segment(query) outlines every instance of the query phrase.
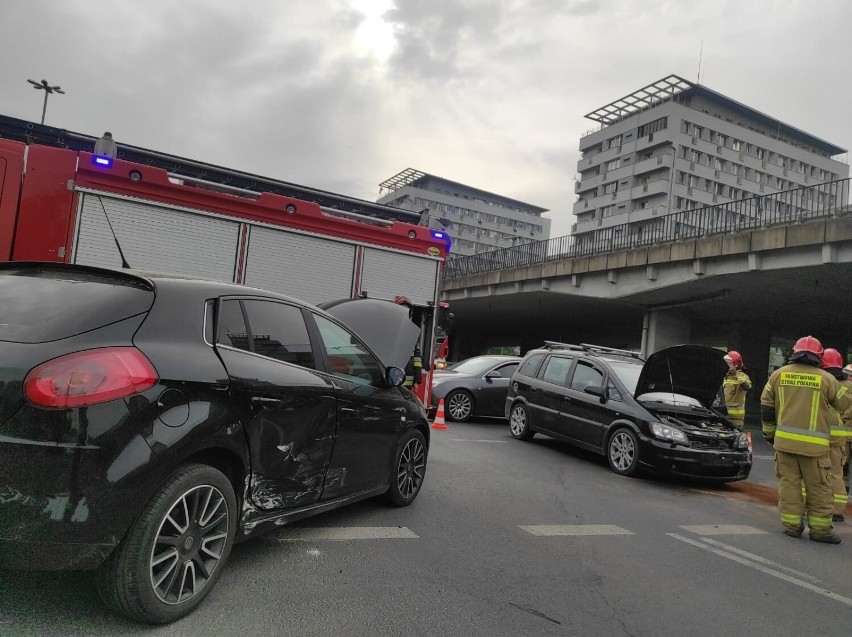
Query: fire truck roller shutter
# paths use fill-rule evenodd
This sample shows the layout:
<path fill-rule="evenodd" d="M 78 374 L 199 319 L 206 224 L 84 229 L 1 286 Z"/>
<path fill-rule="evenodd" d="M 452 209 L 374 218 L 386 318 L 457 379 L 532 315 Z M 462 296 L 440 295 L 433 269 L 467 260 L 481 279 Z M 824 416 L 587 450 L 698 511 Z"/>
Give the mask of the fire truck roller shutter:
<path fill-rule="evenodd" d="M 350 297 L 355 260 L 355 244 L 298 233 L 256 226 L 251 229 L 245 279 L 245 285 L 266 289 L 291 296 L 310 303 L 317 303 L 333 299 Z"/>
<path fill-rule="evenodd" d="M 365 251 L 361 290 L 365 291 L 368 297 L 392 300 L 398 295 L 405 295 L 412 303 L 420 305 L 437 301 L 437 292 L 438 260 L 422 255 L 413 255 L 367 247 Z"/>
<path fill-rule="evenodd" d="M 186 275 L 229 282 L 233 279 L 238 250 L 239 224 L 183 209 L 177 209 L 133 200 L 84 193 L 82 201 L 73 261 L 80 264 L 107 267 L 120 268 L 122 263 L 110 223 L 130 268 Z"/>

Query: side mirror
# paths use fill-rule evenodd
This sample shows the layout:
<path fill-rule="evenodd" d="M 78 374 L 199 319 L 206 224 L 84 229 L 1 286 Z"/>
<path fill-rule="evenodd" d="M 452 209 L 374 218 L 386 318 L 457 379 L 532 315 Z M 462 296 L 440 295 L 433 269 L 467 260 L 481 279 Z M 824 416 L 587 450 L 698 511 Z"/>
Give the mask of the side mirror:
<path fill-rule="evenodd" d="M 502 378 L 502 376 L 499 372 L 495 371 L 490 371 L 483 377 L 489 382 L 495 379 Z"/>
<path fill-rule="evenodd" d="M 586 387 L 582 390 L 586 393 L 596 396 L 602 400 L 605 400 L 606 396 L 605 389 L 601 386 L 597 386 L 591 385 Z"/>
<path fill-rule="evenodd" d="M 396 367 L 387 367 L 385 375 L 385 379 L 388 385 L 392 387 L 401 386 L 405 380 L 405 372 L 403 369 Z"/>

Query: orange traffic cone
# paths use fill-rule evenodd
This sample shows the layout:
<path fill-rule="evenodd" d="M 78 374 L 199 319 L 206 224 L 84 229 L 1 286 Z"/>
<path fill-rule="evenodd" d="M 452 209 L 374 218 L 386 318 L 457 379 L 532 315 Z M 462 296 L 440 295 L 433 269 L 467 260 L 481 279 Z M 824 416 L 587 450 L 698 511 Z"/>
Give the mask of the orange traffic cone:
<path fill-rule="evenodd" d="M 448 429 L 448 428 L 445 422 L 445 415 L 444 400 L 442 397 L 439 402 L 435 417 L 433 422 L 431 426 L 435 429 Z"/>
<path fill-rule="evenodd" d="M 746 432 L 746 434 L 748 442 L 748 451 L 751 452 L 753 451 L 752 442 L 752 436 L 751 432 Z"/>

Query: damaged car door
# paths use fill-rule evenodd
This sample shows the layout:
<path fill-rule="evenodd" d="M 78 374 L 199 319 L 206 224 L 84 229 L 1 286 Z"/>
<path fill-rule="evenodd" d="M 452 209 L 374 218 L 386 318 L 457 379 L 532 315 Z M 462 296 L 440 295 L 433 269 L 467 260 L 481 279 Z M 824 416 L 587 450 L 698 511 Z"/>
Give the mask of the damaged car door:
<path fill-rule="evenodd" d="M 260 509 L 269 510 L 308 505 L 319 500 L 334 443 L 337 421 L 337 404 L 328 377 L 315 371 L 316 358 L 309 338 L 303 311 L 300 307 L 271 299 L 245 298 L 224 298 L 219 301 L 216 348 L 227 370 L 232 398 L 248 438 L 251 466 L 249 489 L 251 501 Z"/>

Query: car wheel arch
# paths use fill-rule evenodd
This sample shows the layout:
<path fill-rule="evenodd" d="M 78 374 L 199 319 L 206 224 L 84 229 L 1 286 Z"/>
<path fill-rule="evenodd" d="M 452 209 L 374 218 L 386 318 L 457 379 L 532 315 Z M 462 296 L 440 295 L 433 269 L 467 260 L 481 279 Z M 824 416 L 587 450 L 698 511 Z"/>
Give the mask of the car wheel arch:
<path fill-rule="evenodd" d="M 629 420 L 615 420 L 606 427 L 603 438 L 601 453 L 605 454 L 611 438 L 620 429 L 625 428 L 630 430 L 641 440 L 644 436 L 636 424 Z"/>

